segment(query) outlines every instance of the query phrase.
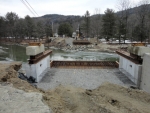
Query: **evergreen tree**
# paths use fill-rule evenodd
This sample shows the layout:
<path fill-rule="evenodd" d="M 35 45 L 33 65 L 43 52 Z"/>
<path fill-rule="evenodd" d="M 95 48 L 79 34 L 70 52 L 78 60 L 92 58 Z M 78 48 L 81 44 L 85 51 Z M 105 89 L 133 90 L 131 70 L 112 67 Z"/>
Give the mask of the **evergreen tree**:
<path fill-rule="evenodd" d="M 5 36 L 6 30 L 6 26 L 5 19 L 2 17 L 0 17 L 0 38 Z"/>
<path fill-rule="evenodd" d="M 13 12 L 8 12 L 5 17 L 6 18 L 7 32 L 9 33 L 7 33 L 9 37 L 12 36 L 10 37 L 14 37 L 14 26 L 16 22 L 17 22 L 19 18 L 17 14 Z"/>
<path fill-rule="evenodd" d="M 36 28 L 36 32 L 37 36 L 39 39 L 39 41 L 41 37 L 42 38 L 45 34 L 45 27 L 43 23 L 41 22 L 43 21 L 38 21 L 37 24 Z"/>
<path fill-rule="evenodd" d="M 87 10 L 84 16 L 84 22 L 82 26 L 81 26 L 84 31 L 85 31 L 86 35 L 86 37 L 89 37 L 90 29 L 90 14 L 88 10 Z"/>
<path fill-rule="evenodd" d="M 114 11 L 111 9 L 107 9 L 105 12 L 105 13 L 102 19 L 103 22 L 102 27 L 102 33 L 104 37 L 105 37 L 107 41 L 114 36 L 115 28 L 115 18 Z"/>
<path fill-rule="evenodd" d="M 53 36 L 52 29 L 51 21 L 47 20 L 46 19 L 45 28 L 45 33 L 47 38 Z"/>
<path fill-rule="evenodd" d="M 34 33 L 35 31 L 35 26 L 34 22 L 31 17 L 27 15 L 25 18 L 26 25 L 25 29 L 26 27 L 26 36 L 30 37 L 29 38 L 29 40 Z"/>
<path fill-rule="evenodd" d="M 25 23 L 24 19 L 20 19 L 15 23 L 14 30 L 15 32 L 14 33 L 15 37 L 22 38 L 24 38 L 25 34 Z"/>
<path fill-rule="evenodd" d="M 72 36 L 72 29 L 71 25 L 67 23 L 62 23 L 64 24 L 60 24 L 58 30 L 58 34 L 61 35 Z"/>

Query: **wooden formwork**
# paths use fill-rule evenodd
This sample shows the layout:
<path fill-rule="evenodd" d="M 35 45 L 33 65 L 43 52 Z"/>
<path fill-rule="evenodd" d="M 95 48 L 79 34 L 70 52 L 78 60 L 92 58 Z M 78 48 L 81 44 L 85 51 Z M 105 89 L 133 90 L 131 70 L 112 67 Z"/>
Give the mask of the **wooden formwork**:
<path fill-rule="evenodd" d="M 118 68 L 118 66 L 117 62 L 113 61 L 52 61 L 50 64 L 51 67 L 60 68 Z"/>
<path fill-rule="evenodd" d="M 87 40 L 74 40 L 73 43 L 75 45 L 87 45 L 92 44 Z"/>
<path fill-rule="evenodd" d="M 132 43 L 132 46 L 145 46 L 147 44 L 145 43 Z"/>
<path fill-rule="evenodd" d="M 121 56 L 122 56 L 131 61 L 135 63 L 136 64 L 142 64 L 143 60 L 140 56 L 135 55 L 131 53 L 129 53 L 125 51 L 117 50 L 116 53 Z"/>
<path fill-rule="evenodd" d="M 30 56 L 30 59 L 28 60 L 29 64 L 34 64 L 38 62 L 52 53 L 52 51 L 51 50 L 47 50 L 39 54 L 34 56 Z"/>
<path fill-rule="evenodd" d="M 29 46 L 39 46 L 43 43 L 39 42 L 31 42 L 30 41 Z"/>

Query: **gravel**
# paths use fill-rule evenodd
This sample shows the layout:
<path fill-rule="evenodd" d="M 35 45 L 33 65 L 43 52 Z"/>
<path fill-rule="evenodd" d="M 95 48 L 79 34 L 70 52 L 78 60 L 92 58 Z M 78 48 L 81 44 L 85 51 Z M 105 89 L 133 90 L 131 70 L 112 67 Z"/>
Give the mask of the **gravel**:
<path fill-rule="evenodd" d="M 55 68 L 51 68 L 45 75 L 42 80 L 38 83 L 37 84 L 36 83 L 37 87 L 44 89 L 44 90 L 53 89 L 58 86 L 61 85 L 65 85 L 63 86 L 70 85 L 77 87 L 80 87 L 86 89 L 94 89 L 98 87 L 104 82 L 108 82 L 120 85 L 130 87 L 128 86 L 134 85 L 123 73 L 118 70 L 120 69 L 65 69 Z"/>
<path fill-rule="evenodd" d="M 75 39 L 71 38 L 65 38 L 65 40 L 66 44 L 73 45 L 73 40 Z"/>
<path fill-rule="evenodd" d="M 12 85 L 3 84 L 1 85 L 0 83 L 0 113 L 52 113 L 51 109 L 46 105 L 44 104 L 42 100 L 43 100 L 43 96 L 42 94 L 33 92 L 27 93 L 21 90 L 19 90 L 15 88 L 12 87 Z"/>

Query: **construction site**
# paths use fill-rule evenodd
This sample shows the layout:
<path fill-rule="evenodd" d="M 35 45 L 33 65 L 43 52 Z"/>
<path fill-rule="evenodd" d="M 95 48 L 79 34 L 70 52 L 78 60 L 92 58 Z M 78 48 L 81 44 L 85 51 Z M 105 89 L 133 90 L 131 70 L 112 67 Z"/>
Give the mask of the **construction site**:
<path fill-rule="evenodd" d="M 150 113 L 150 14 L 150 4 L 149 0 L 112 0 L 108 1 L 104 0 L 99 0 L 95 1 L 91 0 L 47 0 L 43 1 L 27 0 L 0 0 L 0 83 L 0 113 Z"/>
<path fill-rule="evenodd" d="M 27 112 L 34 113 L 84 113 L 82 112 L 91 113 L 149 113 L 150 109 L 150 102 L 149 77 L 150 69 L 149 71 L 150 48 L 146 47 L 146 43 L 133 44 L 128 47 L 126 51 L 122 50 L 117 50 L 116 52 L 119 56 L 119 61 L 76 61 L 50 60 L 50 57 L 53 51 L 44 49 L 44 45 L 41 43 L 35 43 L 30 43 L 26 48 L 26 53 L 29 57 L 28 62 L 25 66 L 25 72 L 19 69 L 24 65 L 19 62 L 8 62 L 0 61 L 0 70 L 1 74 L 0 79 L 0 113 L 7 113 L 11 112 L 18 113 L 22 112 L 29 113 Z"/>

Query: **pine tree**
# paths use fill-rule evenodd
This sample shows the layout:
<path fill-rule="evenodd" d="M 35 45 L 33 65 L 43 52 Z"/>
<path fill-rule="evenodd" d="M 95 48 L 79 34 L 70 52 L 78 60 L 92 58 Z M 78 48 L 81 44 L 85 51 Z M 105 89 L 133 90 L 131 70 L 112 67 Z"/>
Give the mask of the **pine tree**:
<path fill-rule="evenodd" d="M 62 25 L 61 23 L 58 29 L 58 34 L 61 35 L 71 36 L 72 34 L 72 29 L 71 25 L 67 23 L 63 23 Z"/>
<path fill-rule="evenodd" d="M 105 37 L 107 41 L 114 36 L 115 28 L 115 18 L 114 11 L 111 9 L 107 9 L 105 12 L 105 13 L 102 19 L 103 22 L 102 27 L 102 33 L 104 37 Z"/>

